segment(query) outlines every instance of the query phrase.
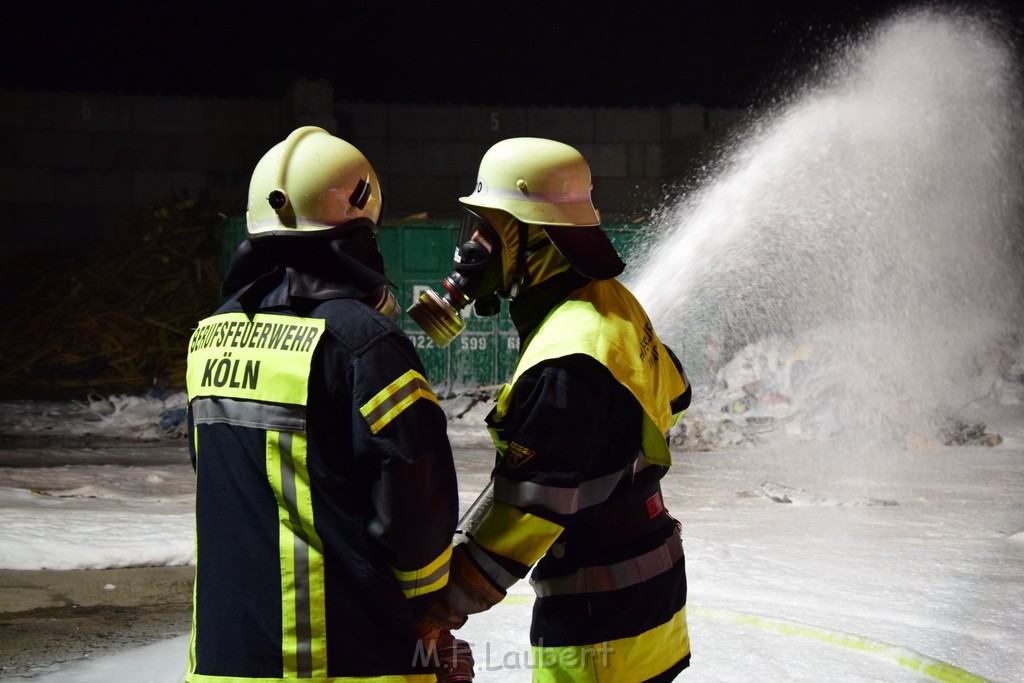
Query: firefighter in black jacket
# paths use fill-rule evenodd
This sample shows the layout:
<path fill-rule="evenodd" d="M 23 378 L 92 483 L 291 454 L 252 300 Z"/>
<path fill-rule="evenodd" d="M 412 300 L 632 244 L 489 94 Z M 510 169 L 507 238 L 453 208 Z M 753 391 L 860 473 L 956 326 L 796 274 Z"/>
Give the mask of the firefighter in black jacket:
<path fill-rule="evenodd" d="M 473 667 L 466 645 L 440 630 L 425 632 L 426 643 L 416 636 L 419 618 L 447 581 L 459 498 L 444 414 L 410 342 L 394 323 L 396 308 L 376 241 L 382 206 L 380 181 L 367 160 L 356 148 L 321 128 L 302 126 L 268 151 L 254 169 L 249 192 L 246 239 L 236 252 L 223 286 L 229 300 L 194 330 L 188 352 L 187 377 L 191 459 L 196 472 L 196 577 L 188 681 L 381 680 L 425 681 L 442 680 L 470 680 Z"/>
<path fill-rule="evenodd" d="M 461 200 L 464 218 L 453 271 L 444 281 L 444 296 L 426 291 L 408 313 L 442 346 L 461 330 L 460 309 L 472 302 L 481 315 L 499 311 L 498 295 L 510 299 L 509 311 L 520 338 L 520 354 L 511 382 L 500 391 L 488 421 L 498 454 L 489 493 L 475 504 L 472 526 L 453 552 L 450 585 L 430 616 L 451 629 L 501 600 L 508 588 L 532 569 L 531 581 L 537 595 L 530 634 L 534 681 L 669 681 L 689 664 L 690 652 L 685 612 L 686 580 L 680 527 L 664 505 L 659 482 L 671 463 L 666 434 L 690 401 L 690 389 L 679 361 L 660 341 L 643 307 L 615 278 L 625 267 L 604 232 L 592 203 L 590 168 L 577 150 L 558 141 L 518 137 L 497 143 L 482 157 L 475 191 Z"/>

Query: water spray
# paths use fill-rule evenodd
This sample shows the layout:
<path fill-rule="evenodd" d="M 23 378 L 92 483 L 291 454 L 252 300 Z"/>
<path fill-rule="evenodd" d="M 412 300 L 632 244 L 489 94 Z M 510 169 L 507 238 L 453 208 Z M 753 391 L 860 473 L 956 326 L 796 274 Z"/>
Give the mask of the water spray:
<path fill-rule="evenodd" d="M 901 14 L 876 27 L 865 39 L 834 54 L 819 79 L 780 109 L 758 115 L 722 161 L 721 170 L 690 193 L 663 206 L 652 223 L 653 233 L 662 235 L 647 257 L 632 264 L 625 279 L 649 311 L 662 338 L 680 353 L 698 382 L 713 382 L 715 369 L 753 341 L 782 338 L 829 347 L 842 368 L 840 381 L 845 422 L 870 430 L 882 415 L 899 414 L 919 428 L 945 402 L 962 404 L 963 373 L 972 355 L 1001 334 L 1019 331 L 1022 321 L 1022 188 L 1021 81 L 1013 50 L 995 25 L 967 14 L 925 10 Z"/>

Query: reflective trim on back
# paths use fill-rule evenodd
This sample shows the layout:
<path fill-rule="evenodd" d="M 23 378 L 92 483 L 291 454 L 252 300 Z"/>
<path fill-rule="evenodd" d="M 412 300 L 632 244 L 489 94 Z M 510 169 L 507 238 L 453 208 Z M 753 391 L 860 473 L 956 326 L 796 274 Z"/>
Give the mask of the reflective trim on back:
<path fill-rule="evenodd" d="M 268 478 L 278 503 L 279 529 L 279 550 L 281 561 L 282 627 L 282 653 L 285 674 L 298 678 L 327 677 L 326 607 L 323 544 L 314 527 L 312 497 L 306 465 L 307 445 L 305 435 L 298 433 L 267 432 L 266 451 L 266 465 Z"/>
<path fill-rule="evenodd" d="M 305 405 L 307 399 L 308 379 L 313 354 L 326 326 L 324 319 L 262 314 L 257 314 L 251 319 L 241 312 L 218 314 L 201 321 L 190 339 L 186 375 L 189 400 L 202 395 L 294 405 Z"/>
<path fill-rule="evenodd" d="M 220 423 L 259 429 L 290 432 L 306 431 L 306 411 L 304 406 L 277 405 L 211 397 L 195 399 L 191 405 L 192 412 L 195 424 L 209 424 Z"/>

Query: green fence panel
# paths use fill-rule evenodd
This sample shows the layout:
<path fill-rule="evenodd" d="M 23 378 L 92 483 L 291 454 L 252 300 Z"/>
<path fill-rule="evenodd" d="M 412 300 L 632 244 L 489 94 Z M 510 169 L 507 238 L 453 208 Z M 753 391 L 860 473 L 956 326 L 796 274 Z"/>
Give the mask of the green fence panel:
<path fill-rule="evenodd" d="M 459 234 L 459 223 L 454 221 L 418 221 L 414 223 L 386 223 L 378 233 L 378 241 L 388 276 L 395 285 L 395 295 L 402 311 L 398 324 L 410 338 L 424 365 L 428 379 L 437 392 L 443 395 L 467 388 L 499 385 L 509 379 L 518 355 L 519 341 L 504 301 L 499 316 L 479 317 L 471 306 L 463 311 L 466 328 L 447 348 L 439 349 L 405 312 L 427 288 L 443 293 L 441 281 L 451 270 L 453 256 Z M 641 244 L 645 236 L 643 224 L 613 224 L 602 226 L 624 259 Z M 225 273 L 237 246 L 245 236 L 244 216 L 226 219 L 221 231 L 221 275 Z"/>
<path fill-rule="evenodd" d="M 217 261 L 219 273 L 222 279 L 226 274 L 237 247 L 246 237 L 246 221 L 244 215 L 236 215 L 228 217 L 218 225 L 216 232 L 219 247 Z"/>

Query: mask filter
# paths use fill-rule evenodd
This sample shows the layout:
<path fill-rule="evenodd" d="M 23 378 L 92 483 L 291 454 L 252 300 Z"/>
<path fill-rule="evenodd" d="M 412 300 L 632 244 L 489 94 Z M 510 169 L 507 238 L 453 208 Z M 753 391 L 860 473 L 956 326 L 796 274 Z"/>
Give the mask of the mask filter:
<path fill-rule="evenodd" d="M 431 339 L 439 348 L 444 348 L 465 329 L 465 323 L 459 312 L 472 301 L 472 296 L 465 290 L 469 280 L 461 271 L 455 270 L 442 280 L 444 295 L 439 295 L 432 290 L 425 291 L 407 311 L 410 317 Z M 471 240 L 458 249 L 456 253 L 455 262 L 460 265 L 466 262 L 465 254 L 477 255 L 478 250 L 487 255 L 486 248 Z"/>
<path fill-rule="evenodd" d="M 368 304 L 394 322 L 398 321 L 400 314 L 399 304 L 393 293 L 387 285 L 381 285 L 367 300 Z"/>
<path fill-rule="evenodd" d="M 452 298 L 447 291 L 442 297 L 432 290 L 428 290 L 422 293 L 416 302 L 408 308 L 407 312 L 412 319 L 430 338 L 438 347 L 444 348 L 457 336 L 464 330 L 465 324 L 453 302 Z"/>

